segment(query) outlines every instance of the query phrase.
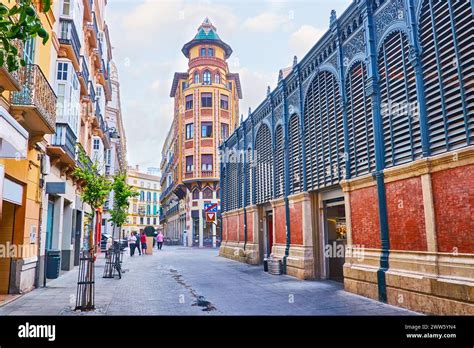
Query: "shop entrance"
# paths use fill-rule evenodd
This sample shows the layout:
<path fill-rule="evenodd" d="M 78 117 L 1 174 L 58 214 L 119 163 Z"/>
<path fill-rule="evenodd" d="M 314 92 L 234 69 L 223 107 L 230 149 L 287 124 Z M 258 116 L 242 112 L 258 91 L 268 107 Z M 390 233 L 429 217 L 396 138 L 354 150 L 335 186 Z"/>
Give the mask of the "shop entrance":
<path fill-rule="evenodd" d="M 265 256 L 268 257 L 271 255 L 273 243 L 273 212 L 271 211 L 267 211 L 266 213 L 266 217 L 265 222 L 266 220 L 265 233 Z"/>
<path fill-rule="evenodd" d="M 15 223 L 15 218 L 16 206 L 12 203 L 3 200 L 0 223 L 0 244 L 5 247 L 3 249 L 5 253 L 9 253 L 9 245 L 13 242 L 13 238 Z M 0 255 L 0 294 L 8 294 L 9 292 L 11 268 L 11 257 L 8 257 L 8 255 Z"/>
<path fill-rule="evenodd" d="M 347 231 L 344 200 L 345 199 L 342 198 L 324 201 L 325 242 L 324 254 L 326 262 L 326 271 L 329 279 L 342 282 L 343 280 L 343 267 L 345 260 L 345 249 L 347 241 Z"/>

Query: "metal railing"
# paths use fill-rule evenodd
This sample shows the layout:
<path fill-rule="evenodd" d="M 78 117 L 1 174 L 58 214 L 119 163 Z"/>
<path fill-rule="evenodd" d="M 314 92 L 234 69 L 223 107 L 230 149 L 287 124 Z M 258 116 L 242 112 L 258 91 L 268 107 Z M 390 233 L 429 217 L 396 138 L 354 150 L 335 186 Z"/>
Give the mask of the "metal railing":
<path fill-rule="evenodd" d="M 60 30 L 59 41 L 61 44 L 70 45 L 72 46 L 77 60 L 78 62 L 80 59 L 80 52 L 81 46 L 80 42 L 75 25 L 74 21 L 72 19 L 68 19 L 60 18 L 59 25 L 60 23 Z"/>
<path fill-rule="evenodd" d="M 56 132 L 52 139 L 52 143 L 51 145 L 55 146 L 59 146 L 64 149 L 67 154 L 73 159 L 77 158 L 76 157 L 76 149 L 77 139 L 74 133 L 70 127 L 68 123 L 56 123 Z"/>
<path fill-rule="evenodd" d="M 89 70 L 87 64 L 87 62 L 84 56 L 81 56 L 81 70 L 79 73 L 79 75 L 83 77 L 87 84 L 89 81 Z"/>
<path fill-rule="evenodd" d="M 55 128 L 56 118 L 56 104 L 57 98 L 54 92 L 39 66 L 34 64 L 30 64 L 19 69 L 19 81 L 22 87 L 22 91 L 11 93 L 11 104 L 17 106 L 22 106 L 35 107 L 39 112 L 46 123 L 53 129 Z"/>
<path fill-rule="evenodd" d="M 96 102 L 96 94 L 95 89 L 92 82 L 90 80 L 89 82 L 89 95 L 91 99 L 91 100 L 93 103 Z"/>

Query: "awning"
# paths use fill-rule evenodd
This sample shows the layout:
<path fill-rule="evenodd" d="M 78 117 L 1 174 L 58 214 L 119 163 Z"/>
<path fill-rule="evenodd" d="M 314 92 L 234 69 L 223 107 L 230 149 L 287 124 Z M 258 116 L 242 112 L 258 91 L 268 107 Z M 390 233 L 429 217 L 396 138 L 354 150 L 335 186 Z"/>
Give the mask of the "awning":
<path fill-rule="evenodd" d="M 29 134 L 9 113 L 4 107 L 0 106 L 0 158 L 8 158 L 25 159 L 27 155 L 28 143 Z"/>

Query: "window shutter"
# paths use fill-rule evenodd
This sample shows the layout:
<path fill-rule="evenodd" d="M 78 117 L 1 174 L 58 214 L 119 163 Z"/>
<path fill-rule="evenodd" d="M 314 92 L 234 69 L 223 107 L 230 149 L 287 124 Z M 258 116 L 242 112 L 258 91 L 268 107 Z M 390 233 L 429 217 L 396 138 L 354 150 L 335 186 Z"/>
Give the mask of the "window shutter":
<path fill-rule="evenodd" d="M 283 132 L 283 128 L 280 124 L 277 128 L 275 135 L 276 146 L 275 157 L 275 189 L 276 189 L 275 196 L 277 198 L 283 196 L 284 192 L 284 174 L 283 176 L 284 170 L 283 171 L 284 163 L 284 147 Z"/>

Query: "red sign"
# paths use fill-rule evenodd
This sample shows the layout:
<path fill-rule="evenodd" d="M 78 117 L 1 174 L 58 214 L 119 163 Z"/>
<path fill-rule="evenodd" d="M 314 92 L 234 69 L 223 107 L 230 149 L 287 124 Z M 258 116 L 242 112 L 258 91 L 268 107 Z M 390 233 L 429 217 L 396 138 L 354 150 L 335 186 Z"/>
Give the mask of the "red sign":
<path fill-rule="evenodd" d="M 216 220 L 216 215 L 217 215 L 216 213 L 206 212 L 206 222 L 215 222 Z"/>

